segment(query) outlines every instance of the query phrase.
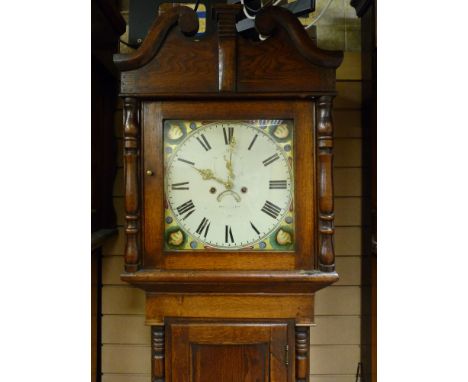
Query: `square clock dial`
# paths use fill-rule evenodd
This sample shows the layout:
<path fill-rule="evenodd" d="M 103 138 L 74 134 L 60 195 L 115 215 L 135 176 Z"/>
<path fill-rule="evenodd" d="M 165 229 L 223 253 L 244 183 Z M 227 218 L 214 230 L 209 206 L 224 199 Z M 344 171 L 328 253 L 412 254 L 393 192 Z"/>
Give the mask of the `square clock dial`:
<path fill-rule="evenodd" d="M 165 208 L 165 249 L 172 251 L 240 250 L 253 251 L 294 251 L 294 169 L 293 120 L 206 121 L 165 120 L 164 126 Z"/>

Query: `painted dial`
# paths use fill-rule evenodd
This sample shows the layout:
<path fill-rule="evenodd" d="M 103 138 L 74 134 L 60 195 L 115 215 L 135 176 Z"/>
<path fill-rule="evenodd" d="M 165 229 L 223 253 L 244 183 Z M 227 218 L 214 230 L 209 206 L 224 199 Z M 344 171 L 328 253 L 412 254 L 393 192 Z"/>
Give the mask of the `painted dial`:
<path fill-rule="evenodd" d="M 246 248 L 260 241 L 276 229 L 292 203 L 293 176 L 290 165 L 280 146 L 271 137 L 255 126 L 238 122 L 213 122 L 199 128 L 185 137 L 177 147 L 166 167 L 165 189 L 167 201 L 181 229 L 208 246 L 220 249 L 237 249 Z"/>

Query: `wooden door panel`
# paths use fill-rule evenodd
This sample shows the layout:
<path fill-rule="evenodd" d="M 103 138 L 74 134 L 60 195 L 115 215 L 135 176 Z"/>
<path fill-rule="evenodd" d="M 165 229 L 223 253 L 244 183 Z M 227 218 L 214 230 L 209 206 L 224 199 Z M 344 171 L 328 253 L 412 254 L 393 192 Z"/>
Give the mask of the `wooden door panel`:
<path fill-rule="evenodd" d="M 192 382 L 209 382 L 213 381 L 224 382 L 237 382 L 241 381 L 250 382 L 268 382 L 268 370 L 269 352 L 267 343 L 259 344 L 242 344 L 238 345 L 232 344 L 221 345 L 197 344 L 192 344 L 191 348 L 192 368 Z"/>
<path fill-rule="evenodd" d="M 292 348 L 291 338 L 294 328 L 292 322 L 243 322 L 221 321 L 196 321 L 192 319 L 182 320 L 169 319 L 166 326 L 166 343 L 167 349 L 166 366 L 168 381 L 177 382 L 281 382 L 292 381 L 288 348 Z"/>

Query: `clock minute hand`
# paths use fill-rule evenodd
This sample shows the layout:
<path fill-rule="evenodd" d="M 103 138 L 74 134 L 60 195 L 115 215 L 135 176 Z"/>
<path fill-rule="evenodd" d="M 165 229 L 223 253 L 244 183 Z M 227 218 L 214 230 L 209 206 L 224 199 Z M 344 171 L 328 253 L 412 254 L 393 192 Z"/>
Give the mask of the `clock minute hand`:
<path fill-rule="evenodd" d="M 228 171 L 228 179 L 227 183 L 231 185 L 231 189 L 233 185 L 233 180 L 235 177 L 233 170 L 232 161 L 232 155 L 236 142 L 234 137 L 232 137 L 231 142 L 229 146 L 229 161 L 225 156 L 226 166 L 226 167 Z"/>

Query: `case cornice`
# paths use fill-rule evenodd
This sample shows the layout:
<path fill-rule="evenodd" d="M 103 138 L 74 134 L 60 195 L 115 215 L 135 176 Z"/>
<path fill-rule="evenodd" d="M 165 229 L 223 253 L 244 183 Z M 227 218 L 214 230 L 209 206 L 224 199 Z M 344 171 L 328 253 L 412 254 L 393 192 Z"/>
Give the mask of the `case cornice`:
<path fill-rule="evenodd" d="M 217 18 L 217 29 L 197 39 L 186 37 L 194 34 L 198 29 L 198 21 L 196 13 L 188 7 L 176 7 L 157 17 L 142 45 L 138 50 L 129 54 L 114 54 L 114 62 L 121 72 L 121 94 L 138 97 L 157 97 L 161 95 L 167 97 L 214 96 L 260 94 L 265 97 L 273 93 L 295 93 L 298 99 L 303 94 L 321 93 L 333 93 L 335 89 L 335 72 L 344 57 L 341 51 L 327 51 L 316 47 L 299 21 L 291 12 L 280 7 L 270 6 L 261 11 L 256 18 L 256 27 L 262 35 L 271 36 L 264 41 L 256 41 L 244 38 L 236 30 L 236 14 L 239 10 L 238 5 L 216 5 L 213 16 Z"/>

